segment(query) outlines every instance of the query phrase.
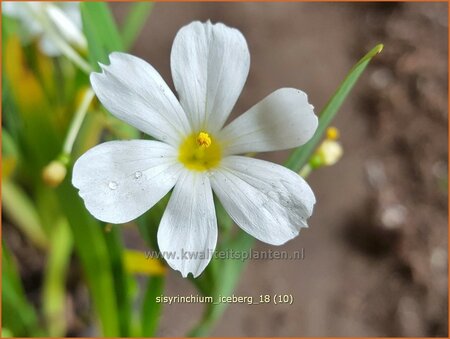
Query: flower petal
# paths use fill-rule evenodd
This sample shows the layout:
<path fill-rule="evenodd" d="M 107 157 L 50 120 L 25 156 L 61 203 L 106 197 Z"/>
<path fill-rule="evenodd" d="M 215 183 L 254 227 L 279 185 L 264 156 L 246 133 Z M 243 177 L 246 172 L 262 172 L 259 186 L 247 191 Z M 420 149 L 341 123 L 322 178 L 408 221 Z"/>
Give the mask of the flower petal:
<path fill-rule="evenodd" d="M 237 29 L 230 28 L 220 23 L 213 24 L 209 21 L 206 23 L 194 22 L 180 29 L 175 38 L 171 54 L 171 65 L 174 84 L 179 96 L 181 104 L 191 120 L 192 128 L 196 131 L 203 129 L 213 133 L 218 131 L 222 127 L 235 104 L 241 92 L 249 72 L 250 56 L 245 38 Z"/>
<path fill-rule="evenodd" d="M 78 2 L 59 2 L 58 5 L 64 12 L 69 18 L 78 28 L 82 28 L 82 20 L 81 16 L 80 3 Z"/>
<path fill-rule="evenodd" d="M 48 3 L 45 8 L 49 17 L 55 26 L 58 31 L 71 43 L 77 47 L 81 49 L 87 49 L 87 43 L 86 39 L 81 30 L 81 14 L 79 8 L 79 4 L 77 3 L 64 4 L 64 7 L 59 7 L 52 3 Z M 67 9 L 67 13 L 64 9 L 65 6 Z M 74 14 L 79 14 L 75 17 Z"/>
<path fill-rule="evenodd" d="M 308 103 L 307 95 L 303 92 L 299 90 L 291 88 L 284 88 L 273 92 L 246 112 L 234 120 L 221 131 L 218 136 L 226 145 L 225 154 L 240 154 L 250 152 L 261 152 L 272 151 L 291 148 L 299 146 L 308 141 L 313 135 L 318 125 L 318 120 L 313 111 L 313 106 Z"/>
<path fill-rule="evenodd" d="M 166 195 L 175 184 L 177 180 L 182 167 L 176 160 L 176 151 L 170 146 L 161 142 L 145 140 L 132 140 L 130 141 L 112 141 L 101 144 L 91 149 L 81 156 L 76 162 L 73 169 L 72 184 L 80 190 L 79 194 L 84 200 L 86 207 L 93 216 L 102 221 L 113 223 L 122 223 L 130 221 L 140 216 Z"/>
<path fill-rule="evenodd" d="M 128 54 L 115 52 L 110 55 L 111 65 L 102 67 L 104 73 L 91 73 L 90 79 L 94 90 L 103 105 L 113 114 L 117 117 L 144 132 L 158 139 L 176 146 L 184 136 L 188 135 L 190 131 L 189 123 L 184 112 L 176 98 L 159 74 L 152 66 L 143 60 Z"/>
<path fill-rule="evenodd" d="M 24 4 L 19 2 L 17 3 L 14 1 L 3 1 L 1 5 L 2 10 L 2 14 L 16 18 L 21 18 L 24 10 L 25 5 Z"/>
<path fill-rule="evenodd" d="M 61 50 L 55 45 L 53 41 L 47 34 L 43 34 L 40 39 L 39 42 L 39 46 L 42 52 L 46 55 L 52 57 L 56 57 L 61 55 Z"/>
<path fill-rule="evenodd" d="M 211 178 L 211 186 L 231 218 L 245 231 L 254 237 L 264 242 L 275 245 L 280 245 L 297 236 L 301 227 L 307 227 L 307 219 L 311 216 L 315 202 L 314 194 L 306 182 L 296 173 L 282 166 L 265 161 L 241 156 L 231 156 L 223 159 L 221 169 L 215 171 Z"/>
<path fill-rule="evenodd" d="M 181 272 L 184 278 L 191 272 L 195 278 L 201 274 L 209 262 L 211 258 L 217 242 L 217 223 L 214 206 L 212 192 L 209 180 L 205 173 L 195 173 L 191 171 L 185 171 L 180 177 L 174 189 L 167 207 L 162 218 L 157 234 L 159 249 L 164 256 L 167 262 L 172 268 Z"/>
<path fill-rule="evenodd" d="M 32 37 L 39 35 L 43 32 L 43 28 L 41 24 L 36 20 L 35 15 L 36 11 L 38 14 L 42 7 L 42 3 L 36 2 L 25 2 L 11 1 L 1 2 L 2 14 L 6 15 L 19 20 L 24 29 L 26 35 L 30 35 Z M 25 36 L 28 43 L 30 36 Z"/>

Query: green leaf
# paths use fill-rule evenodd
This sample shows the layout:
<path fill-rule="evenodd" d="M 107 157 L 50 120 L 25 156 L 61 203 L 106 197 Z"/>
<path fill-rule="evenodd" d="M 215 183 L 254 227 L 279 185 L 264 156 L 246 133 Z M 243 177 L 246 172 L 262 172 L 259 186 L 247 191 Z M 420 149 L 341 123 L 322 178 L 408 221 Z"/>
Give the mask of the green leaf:
<path fill-rule="evenodd" d="M 384 46 L 380 44 L 376 46 L 354 65 L 327 104 L 319 115 L 319 124 L 316 132 L 310 141 L 296 149 L 292 153 L 285 164 L 286 167 L 296 172 L 298 172 L 307 162 L 323 135 L 329 125 L 353 87 L 374 56 L 380 53 Z"/>
<path fill-rule="evenodd" d="M 11 283 L 11 285 L 18 294 L 24 294 L 24 293 L 16 266 L 15 265 L 14 257 L 13 257 L 5 243 L 6 242 L 2 242 L 2 277 L 8 277 Z"/>
<path fill-rule="evenodd" d="M 121 34 L 123 43 L 125 50 L 129 50 L 137 38 L 143 27 L 154 5 L 154 2 L 139 2 L 131 4 L 130 9 L 125 19 L 122 30 Z"/>
<path fill-rule="evenodd" d="M 95 309 L 100 319 L 103 336 L 110 337 L 120 337 L 119 318 L 111 261 L 104 235 L 101 223 L 93 219 L 88 213 L 81 199 L 67 180 L 57 189 L 57 192 L 62 209 L 68 220 L 72 231 L 76 254 L 80 259 L 82 266 L 92 298 Z M 71 172 L 67 175 L 71 178 Z"/>
<path fill-rule="evenodd" d="M 1 135 L 2 141 L 2 156 L 11 156 L 17 158 L 19 157 L 19 151 L 15 141 L 10 134 L 5 128 L 2 128 L 2 137 Z"/>
<path fill-rule="evenodd" d="M 7 328 L 15 336 L 21 337 L 40 336 L 45 336 L 45 335 L 38 325 L 38 320 L 36 312 L 32 305 L 28 302 L 21 282 L 11 254 L 6 247 L 4 242 L 2 245 L 2 320 L 1 318 L 3 328 Z"/>
<path fill-rule="evenodd" d="M 2 182 L 2 203 L 5 213 L 28 239 L 37 247 L 45 250 L 48 246 L 48 240 L 46 235 L 43 230 L 39 216 L 32 201 L 21 188 L 10 180 L 6 180 Z"/>
<path fill-rule="evenodd" d="M 66 287 L 67 269 L 68 269 L 73 246 L 72 237 L 68 223 L 65 218 L 61 218 L 54 226 L 51 236 L 49 252 L 44 278 L 43 289 L 43 309 L 49 335 L 55 337 L 65 336 L 67 328 L 65 311 L 66 295 Z"/>
<path fill-rule="evenodd" d="M 111 230 L 105 234 L 106 243 L 110 258 L 115 288 L 115 294 L 117 301 L 120 332 L 122 337 L 129 337 L 131 329 L 131 297 L 129 283 L 130 276 L 126 272 L 123 262 L 123 246 L 119 228 L 121 225 L 115 227 L 113 226 Z"/>
<path fill-rule="evenodd" d="M 207 295 L 212 296 L 216 301 L 219 295 L 227 296 L 232 294 L 246 265 L 246 261 L 231 259 L 222 260 L 217 258 L 213 258 L 204 273 L 193 282 L 199 284 L 201 290 L 206 288 L 211 291 Z M 189 336 L 196 337 L 200 337 L 207 336 L 217 321 L 221 316 L 227 307 L 227 303 L 220 303 L 216 304 L 208 303 L 201 321 L 190 331 Z M 250 250 L 254 244 L 254 238 L 243 231 L 239 230 L 235 237 L 223 243 L 218 250 L 221 251 L 225 250 L 243 253 Z M 211 278 L 208 277 L 208 270 L 215 270 L 215 278 L 212 286 L 208 286 L 211 282 Z M 221 269 L 214 269 L 219 266 Z"/>
<path fill-rule="evenodd" d="M 165 282 L 165 276 L 155 276 L 153 277 L 149 277 L 147 284 L 141 311 L 141 316 L 140 320 L 141 324 L 141 337 L 154 337 L 158 328 L 159 318 L 163 308 L 163 303 L 156 303 L 156 296 L 157 296 L 163 293 Z M 160 251 L 157 242 L 157 230 L 163 214 L 172 193 L 168 193 L 164 198 L 160 200 L 157 204 L 137 220 L 138 227 L 141 235 L 149 247 L 156 251 Z"/>
<path fill-rule="evenodd" d="M 89 60 L 94 69 L 98 70 L 99 68 L 98 62 L 106 64 L 108 63 L 108 55 L 114 51 L 122 51 L 123 47 L 122 40 L 111 12 L 107 3 L 101 2 L 81 2 L 80 6 L 83 25 L 83 30 L 88 42 Z"/>
<path fill-rule="evenodd" d="M 2 169 L 2 180 L 8 180 L 13 174 L 16 168 L 19 161 L 20 157 L 19 151 L 15 141 L 10 134 L 6 129 L 2 128 L 2 137 L 1 135 L 2 143 L 2 157 L 3 159 L 1 167 Z"/>
<path fill-rule="evenodd" d="M 149 277 L 147 284 L 141 311 L 141 324 L 142 330 L 141 337 L 155 337 L 158 327 L 159 319 L 161 315 L 162 307 L 163 303 L 156 303 L 156 297 L 162 294 L 164 290 L 165 277 L 161 276 L 156 276 L 154 277 Z"/>

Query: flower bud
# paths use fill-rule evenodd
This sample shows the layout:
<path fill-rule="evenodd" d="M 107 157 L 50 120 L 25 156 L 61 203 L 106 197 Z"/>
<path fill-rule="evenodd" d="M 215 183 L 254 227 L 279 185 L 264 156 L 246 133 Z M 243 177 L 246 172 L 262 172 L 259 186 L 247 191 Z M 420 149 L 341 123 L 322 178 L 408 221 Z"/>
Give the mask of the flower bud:
<path fill-rule="evenodd" d="M 326 131 L 326 138 L 329 140 L 336 140 L 338 139 L 340 135 L 339 131 L 336 127 L 330 126 L 332 127 L 328 127 Z"/>
<path fill-rule="evenodd" d="M 339 161 L 343 154 L 343 149 L 340 143 L 334 140 L 328 140 L 330 139 L 323 141 L 319 148 L 318 147 L 317 154 L 321 157 L 323 162 L 321 166 L 329 166 L 333 165 Z"/>
<path fill-rule="evenodd" d="M 42 178 L 45 184 L 51 187 L 57 187 L 64 179 L 66 175 L 67 171 L 66 167 L 61 161 L 55 160 L 51 162 L 43 169 L 42 176 Z"/>

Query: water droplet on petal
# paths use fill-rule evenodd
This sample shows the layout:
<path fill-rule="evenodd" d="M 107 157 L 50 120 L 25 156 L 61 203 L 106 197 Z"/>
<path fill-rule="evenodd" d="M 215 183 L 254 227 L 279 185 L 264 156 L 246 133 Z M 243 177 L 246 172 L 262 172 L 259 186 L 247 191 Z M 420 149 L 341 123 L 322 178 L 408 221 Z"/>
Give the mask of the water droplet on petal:
<path fill-rule="evenodd" d="M 207 171 L 206 175 L 208 176 L 206 177 L 210 177 L 214 175 L 214 171 Z"/>
<path fill-rule="evenodd" d="M 134 174 L 134 178 L 136 179 L 140 179 L 138 178 L 142 177 L 142 172 L 138 171 L 137 170 Z"/>
<path fill-rule="evenodd" d="M 167 140 L 167 136 L 166 135 L 162 135 L 161 138 L 162 141 L 166 141 Z"/>
<path fill-rule="evenodd" d="M 110 181 L 108 185 L 108 187 L 112 190 L 113 190 L 117 189 L 118 185 L 117 182 L 113 181 Z"/>

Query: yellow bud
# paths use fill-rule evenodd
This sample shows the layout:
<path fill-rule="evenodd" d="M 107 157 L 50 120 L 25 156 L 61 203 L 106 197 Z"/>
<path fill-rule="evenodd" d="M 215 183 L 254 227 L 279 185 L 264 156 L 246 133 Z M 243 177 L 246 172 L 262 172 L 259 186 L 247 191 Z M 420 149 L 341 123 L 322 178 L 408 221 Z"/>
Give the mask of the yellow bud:
<path fill-rule="evenodd" d="M 42 178 L 45 184 L 51 187 L 57 187 L 64 179 L 66 175 L 67 171 L 67 170 L 63 163 L 59 161 L 55 160 L 51 162 L 43 169 L 42 176 Z"/>
<path fill-rule="evenodd" d="M 338 139 L 340 134 L 339 135 L 339 130 L 335 127 L 328 127 L 326 131 L 326 138 L 329 140 L 336 140 Z"/>
<path fill-rule="evenodd" d="M 316 153 L 320 155 L 323 162 L 322 166 L 329 166 L 333 165 L 339 161 L 343 154 L 343 149 L 341 145 L 341 144 L 336 141 L 332 140 L 326 140 L 322 142 L 322 143 Z"/>

